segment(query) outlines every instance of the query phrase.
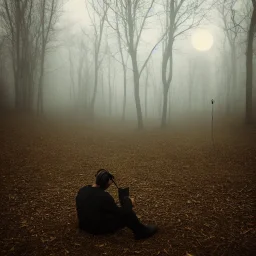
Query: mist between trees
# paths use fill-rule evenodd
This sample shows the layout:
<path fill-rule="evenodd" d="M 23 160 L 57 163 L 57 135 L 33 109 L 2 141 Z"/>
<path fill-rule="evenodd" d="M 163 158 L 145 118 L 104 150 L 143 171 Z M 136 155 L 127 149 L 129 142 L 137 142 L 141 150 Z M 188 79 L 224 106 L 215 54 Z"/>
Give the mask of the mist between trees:
<path fill-rule="evenodd" d="M 137 120 L 138 128 L 143 128 L 146 120 L 157 120 L 161 127 L 166 127 L 173 117 L 201 113 L 210 113 L 212 109 L 211 99 L 214 99 L 215 111 L 227 115 L 239 116 L 247 123 L 252 123 L 255 115 L 255 63 L 255 33 L 256 21 L 255 0 L 121 0 L 117 1 L 103 0 L 76 0 L 72 1 L 50 0 L 0 0 L 0 108 L 12 108 L 24 112 L 41 114 L 67 112 L 81 115 L 90 120 L 97 118 L 116 118 L 120 120 Z M 214 39 L 213 47 L 208 51 L 198 51 L 191 46 L 191 37 L 197 28 L 202 28 L 210 32 Z"/>

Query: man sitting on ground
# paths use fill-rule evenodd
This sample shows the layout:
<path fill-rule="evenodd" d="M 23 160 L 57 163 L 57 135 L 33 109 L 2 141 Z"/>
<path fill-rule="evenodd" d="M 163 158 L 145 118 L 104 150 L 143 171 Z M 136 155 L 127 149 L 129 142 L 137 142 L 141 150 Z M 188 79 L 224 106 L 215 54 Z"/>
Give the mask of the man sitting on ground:
<path fill-rule="evenodd" d="M 125 227 L 127 227 L 133 231 L 135 240 L 145 239 L 154 235 L 157 231 L 157 227 L 153 225 L 143 225 L 138 218 L 132 208 L 134 207 L 134 199 L 125 196 L 121 202 L 121 207 L 117 206 L 113 197 L 109 193 L 105 191 L 113 182 L 114 176 L 104 169 L 100 169 L 96 175 L 96 183 L 92 185 L 87 185 L 80 189 L 76 197 L 76 205 L 79 224 L 79 228 L 87 232 L 95 235 L 113 233 Z"/>

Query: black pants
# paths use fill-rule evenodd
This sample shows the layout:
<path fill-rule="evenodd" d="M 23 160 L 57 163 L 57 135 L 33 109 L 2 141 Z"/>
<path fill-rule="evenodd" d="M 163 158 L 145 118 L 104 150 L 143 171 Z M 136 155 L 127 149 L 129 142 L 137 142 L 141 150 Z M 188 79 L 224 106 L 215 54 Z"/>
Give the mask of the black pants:
<path fill-rule="evenodd" d="M 90 224 L 88 223 L 90 225 L 84 225 L 80 222 L 80 228 L 88 232 L 89 233 L 97 235 L 104 234 L 114 233 L 119 230 L 125 227 L 127 227 L 132 230 L 134 234 L 137 234 L 141 232 L 145 229 L 145 227 L 140 221 L 137 217 L 134 211 L 131 211 L 127 213 L 120 216 L 108 216 L 107 220 L 99 223 L 94 223 L 90 222 Z"/>

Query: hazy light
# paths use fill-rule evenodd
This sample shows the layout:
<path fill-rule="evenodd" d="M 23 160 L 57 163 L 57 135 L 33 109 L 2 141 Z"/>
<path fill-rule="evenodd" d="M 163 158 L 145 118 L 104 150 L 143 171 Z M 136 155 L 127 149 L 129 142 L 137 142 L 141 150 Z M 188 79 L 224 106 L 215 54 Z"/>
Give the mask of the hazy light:
<path fill-rule="evenodd" d="M 195 31 L 195 32 L 192 36 L 192 44 L 195 49 L 199 51 L 207 51 L 211 49 L 213 45 L 214 41 L 212 34 L 207 30 L 199 29 Z"/>

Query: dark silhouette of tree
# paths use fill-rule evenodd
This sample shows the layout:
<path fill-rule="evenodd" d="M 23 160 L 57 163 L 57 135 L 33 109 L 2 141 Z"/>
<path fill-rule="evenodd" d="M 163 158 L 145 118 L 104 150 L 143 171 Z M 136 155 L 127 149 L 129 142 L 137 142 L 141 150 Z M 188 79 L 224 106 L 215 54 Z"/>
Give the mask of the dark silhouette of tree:
<path fill-rule="evenodd" d="M 253 121 L 253 113 L 252 108 L 253 110 L 252 102 L 252 98 L 253 78 L 253 42 L 255 33 L 256 25 L 256 1 L 252 0 L 253 8 L 253 12 L 251 17 L 251 21 L 248 33 L 248 39 L 246 55 L 246 123 L 250 125 Z"/>

